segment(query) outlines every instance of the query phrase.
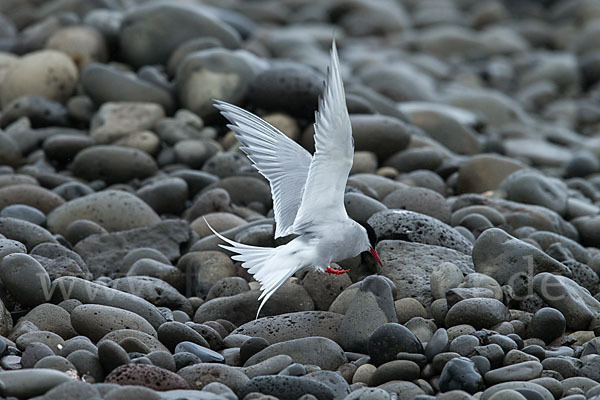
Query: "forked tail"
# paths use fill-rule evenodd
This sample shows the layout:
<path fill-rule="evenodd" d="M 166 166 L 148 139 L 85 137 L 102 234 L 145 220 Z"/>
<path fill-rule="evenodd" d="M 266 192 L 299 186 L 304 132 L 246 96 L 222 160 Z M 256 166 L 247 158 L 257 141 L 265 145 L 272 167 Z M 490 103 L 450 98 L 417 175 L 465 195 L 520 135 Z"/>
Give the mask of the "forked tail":
<path fill-rule="evenodd" d="M 210 230 L 219 238 L 231 246 L 227 246 L 222 244 L 218 246 L 238 254 L 231 257 L 234 260 L 242 262 L 242 267 L 246 268 L 251 275 L 260 283 L 262 292 L 258 300 L 262 300 L 256 316 L 257 319 L 266 302 L 273 294 L 296 270 L 293 265 L 286 267 L 286 262 L 279 257 L 280 253 L 279 249 L 285 247 L 272 248 L 247 245 L 239 243 L 225 237 L 214 230 L 205 219 L 205 221 Z"/>

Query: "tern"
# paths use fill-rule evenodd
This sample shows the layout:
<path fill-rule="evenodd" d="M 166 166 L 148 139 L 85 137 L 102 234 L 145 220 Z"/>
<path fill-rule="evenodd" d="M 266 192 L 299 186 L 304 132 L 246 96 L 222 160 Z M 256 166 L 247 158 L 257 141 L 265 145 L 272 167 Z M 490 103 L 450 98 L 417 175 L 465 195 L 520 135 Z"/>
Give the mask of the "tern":
<path fill-rule="evenodd" d="M 215 106 L 230 123 L 228 128 L 234 131 L 243 151 L 252 162 L 255 168 L 269 181 L 271 187 L 275 224 L 275 238 L 294 234 L 299 235 L 286 244 L 273 248 L 252 246 L 236 242 L 221 235 L 207 224 L 214 234 L 228 244 L 221 247 L 234 253 L 233 260 L 241 261 L 244 268 L 260 283 L 262 292 L 258 300 L 262 300 L 257 313 L 257 319 L 263 306 L 278 288 L 297 271 L 304 269 L 315 269 L 326 273 L 341 274 L 349 271 L 330 268 L 331 263 L 354 257 L 368 250 L 381 266 L 381 261 L 376 251 L 371 245 L 366 229 L 347 215 L 344 204 L 345 187 L 353 162 L 354 144 L 336 46 L 334 40 L 331 51 L 331 64 L 327 71 L 327 77 L 315 116 L 314 131 L 315 150 L 314 155 L 261 118 L 241 108 L 223 101 L 215 100 Z"/>

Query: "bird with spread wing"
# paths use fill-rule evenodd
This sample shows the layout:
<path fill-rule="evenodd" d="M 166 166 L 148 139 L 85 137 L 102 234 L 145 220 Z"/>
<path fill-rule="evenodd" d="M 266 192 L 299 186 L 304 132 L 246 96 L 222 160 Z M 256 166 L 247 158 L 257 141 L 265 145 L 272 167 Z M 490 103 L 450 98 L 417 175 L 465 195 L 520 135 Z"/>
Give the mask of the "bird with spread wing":
<path fill-rule="evenodd" d="M 331 268 L 330 263 L 354 257 L 368 250 L 381 265 L 380 257 L 370 243 L 366 229 L 347 215 L 344 204 L 344 192 L 353 161 L 354 145 L 335 41 L 331 50 L 331 64 L 328 70 L 324 91 L 319 101 L 319 109 L 315 114 L 315 152 L 312 156 L 308 151 L 268 123 L 255 115 L 229 103 L 217 100 L 215 105 L 224 117 L 232 123 L 227 126 L 236 133 L 236 137 L 242 145 L 241 149 L 253 163 L 255 168 L 270 182 L 276 226 L 275 238 L 292 234 L 299 235 L 288 243 L 274 248 L 251 246 L 233 241 L 213 230 L 213 233 L 228 244 L 219 246 L 236 254 L 231 258 L 242 262 L 242 266 L 260 283 L 262 292 L 257 317 L 265 303 L 282 284 L 298 270 L 309 268 L 336 274 L 349 272 Z"/>

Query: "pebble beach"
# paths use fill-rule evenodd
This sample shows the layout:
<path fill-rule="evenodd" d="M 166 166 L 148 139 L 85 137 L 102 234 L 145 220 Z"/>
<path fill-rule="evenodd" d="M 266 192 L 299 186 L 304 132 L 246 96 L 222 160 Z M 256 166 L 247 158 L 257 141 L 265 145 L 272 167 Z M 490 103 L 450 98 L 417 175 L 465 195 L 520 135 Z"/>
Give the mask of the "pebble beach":
<path fill-rule="evenodd" d="M 0 0 L 0 399 L 73 400 L 437 400 L 600 400 L 600 0 L 204 0 Z M 313 270 L 296 272 L 268 301 L 257 318 L 260 287 L 207 226 L 240 243 L 270 248 L 287 243 L 292 237 L 274 239 L 273 199 L 268 181 L 256 171 L 212 101 L 223 100 L 255 113 L 313 153 L 314 120 L 334 38 L 338 47 L 355 147 L 353 167 L 345 189 L 346 213 L 368 229 L 383 266 L 367 253 L 331 266 L 351 270 L 338 276 Z"/>

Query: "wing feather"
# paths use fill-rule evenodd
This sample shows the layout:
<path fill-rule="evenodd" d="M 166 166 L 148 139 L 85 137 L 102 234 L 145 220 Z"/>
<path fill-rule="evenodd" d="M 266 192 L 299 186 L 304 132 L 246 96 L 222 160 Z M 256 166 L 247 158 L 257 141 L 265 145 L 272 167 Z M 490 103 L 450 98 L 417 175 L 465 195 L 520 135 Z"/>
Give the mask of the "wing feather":
<path fill-rule="evenodd" d="M 352 166 L 354 150 L 350 120 L 346 105 L 344 89 L 336 46 L 334 41 L 331 52 L 331 61 L 323 94 L 319 101 L 319 111 L 315 113 L 315 153 L 310 166 L 301 204 L 294 223 L 294 231 L 299 232 L 305 231 L 318 219 L 322 221 L 329 219 L 339 220 L 347 217 L 344 205 L 344 195 L 347 179 Z"/>
<path fill-rule="evenodd" d="M 215 101 L 215 106 L 231 123 L 228 127 L 236 133 L 236 137 L 242 145 L 241 149 L 253 163 L 255 168 L 270 182 L 273 201 L 274 216 L 276 223 L 275 238 L 293 233 L 293 225 L 301 202 L 309 168 L 312 158 L 309 152 L 270 124 L 253 114 L 234 105 L 221 101 Z"/>

